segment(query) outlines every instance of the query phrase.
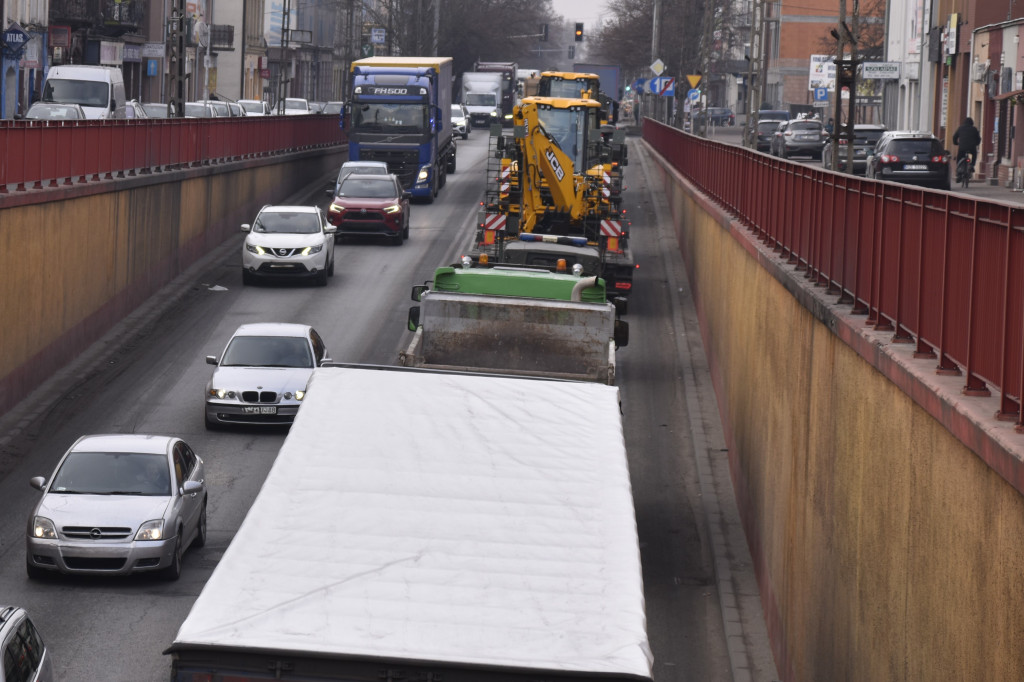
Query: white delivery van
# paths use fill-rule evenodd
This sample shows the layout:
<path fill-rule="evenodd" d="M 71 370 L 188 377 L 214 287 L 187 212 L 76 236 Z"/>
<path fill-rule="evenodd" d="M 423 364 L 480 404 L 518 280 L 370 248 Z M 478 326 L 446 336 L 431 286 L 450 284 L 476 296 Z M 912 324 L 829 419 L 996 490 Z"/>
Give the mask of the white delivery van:
<path fill-rule="evenodd" d="M 122 72 L 116 67 L 92 65 L 62 65 L 50 67 L 43 88 L 41 99 L 42 102 L 75 103 L 82 107 L 88 119 L 125 119 L 126 98 Z"/>

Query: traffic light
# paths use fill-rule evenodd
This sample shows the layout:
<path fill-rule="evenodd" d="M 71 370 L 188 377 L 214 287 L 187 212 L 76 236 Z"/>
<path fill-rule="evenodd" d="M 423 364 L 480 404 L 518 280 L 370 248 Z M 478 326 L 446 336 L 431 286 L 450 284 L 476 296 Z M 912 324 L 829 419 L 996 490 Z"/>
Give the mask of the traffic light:
<path fill-rule="evenodd" d="M 568 46 L 568 58 L 570 59 L 574 58 L 575 54 L 575 48 L 573 45 L 569 45 L 571 46 Z"/>
<path fill-rule="evenodd" d="M 584 25 L 581 21 L 575 24 L 575 29 L 574 40 L 577 42 L 582 42 L 583 36 Z"/>

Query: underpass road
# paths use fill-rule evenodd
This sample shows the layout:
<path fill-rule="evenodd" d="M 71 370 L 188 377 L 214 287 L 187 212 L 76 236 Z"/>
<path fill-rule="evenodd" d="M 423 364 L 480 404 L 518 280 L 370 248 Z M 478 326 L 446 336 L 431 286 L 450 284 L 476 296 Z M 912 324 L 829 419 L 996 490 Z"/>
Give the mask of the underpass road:
<path fill-rule="evenodd" d="M 318 329 L 335 361 L 393 364 L 411 336 L 405 328 L 411 286 L 430 279 L 435 267 L 453 262 L 469 237 L 484 187 L 487 132 L 478 130 L 459 144 L 458 168 L 433 204 L 413 204 L 410 239 L 400 248 L 370 239 L 351 239 L 337 245 L 335 274 L 327 286 L 241 286 L 240 270 L 241 232 L 161 291 L 121 325 L 0 420 L 0 603 L 15 603 L 29 608 L 51 650 L 59 679 L 74 681 L 144 682 L 169 679 L 169 657 L 162 655 L 235 533 L 274 460 L 286 431 L 249 429 L 207 432 L 203 425 L 203 389 L 212 370 L 203 357 L 220 354 L 229 335 L 239 324 L 263 321 L 304 322 Z M 749 604 L 751 572 L 729 534 L 731 497 L 719 424 L 685 276 L 660 188 L 652 184 L 648 158 L 633 141 L 624 207 L 633 222 L 632 239 L 640 266 L 629 313 L 630 345 L 618 352 L 626 441 L 630 455 L 656 682 L 751 680 L 766 682 L 777 678 L 764 662 L 763 620 Z M 24 572 L 24 535 L 29 513 L 39 494 L 27 484 L 32 475 L 48 476 L 59 457 L 79 435 L 106 432 L 166 433 L 183 436 L 205 461 L 209 494 L 209 532 L 207 546 L 186 552 L 182 579 L 172 584 L 145 575 L 113 580 L 62 578 L 31 582 Z M 721 615 L 723 593 L 747 604 L 739 624 Z M 324 184 L 288 201 L 325 203 Z M 730 564 L 722 566 L 711 541 L 720 536 L 727 544 Z M 463 438 L 481 438 L 481 434 L 453 434 L 453 448 Z M 731 644 L 737 626 L 744 646 Z M 345 520 L 313 519 L 325 527 Z M 738 661 L 750 666 L 733 676 Z"/>

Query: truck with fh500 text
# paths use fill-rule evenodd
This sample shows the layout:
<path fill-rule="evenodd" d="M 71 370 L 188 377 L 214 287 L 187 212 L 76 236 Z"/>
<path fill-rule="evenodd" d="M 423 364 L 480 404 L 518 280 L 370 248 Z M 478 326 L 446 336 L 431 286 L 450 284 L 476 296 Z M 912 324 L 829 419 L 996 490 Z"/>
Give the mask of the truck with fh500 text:
<path fill-rule="evenodd" d="M 448 57 L 372 57 L 352 62 L 350 95 L 345 115 L 350 160 L 386 161 L 390 172 L 398 176 L 402 184 L 413 196 L 432 201 L 446 181 L 447 174 L 456 171 L 456 145 L 450 118 L 452 99 L 452 59 Z"/>
<path fill-rule="evenodd" d="M 170 645 L 172 682 L 208 680 L 309 682 L 335 680 L 390 682 L 652 682 L 652 656 L 647 636 L 640 555 L 617 387 L 594 383 L 417 370 L 349 366 L 318 368 L 313 372 L 303 404 L 256 499 Z"/>
<path fill-rule="evenodd" d="M 582 267 L 574 268 L 574 274 L 513 266 L 473 267 L 470 257 L 464 257 L 460 267 L 437 268 L 431 283 L 413 286 L 412 297 L 419 304 L 410 308 L 408 327 L 415 334 L 407 349 L 400 354 L 400 364 L 406 366 L 547 377 L 615 384 L 617 348 L 628 344 L 628 324 L 618 318 L 616 307 L 607 300 L 603 279 L 582 276 Z"/>

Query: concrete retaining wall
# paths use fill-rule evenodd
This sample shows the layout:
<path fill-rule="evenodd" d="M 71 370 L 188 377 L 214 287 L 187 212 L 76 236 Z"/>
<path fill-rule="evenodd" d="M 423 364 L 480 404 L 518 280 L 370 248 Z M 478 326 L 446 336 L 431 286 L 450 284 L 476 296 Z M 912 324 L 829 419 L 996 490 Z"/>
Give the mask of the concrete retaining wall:
<path fill-rule="evenodd" d="M 686 262 L 727 435 L 733 481 L 758 574 L 777 666 L 786 682 L 943 680 L 1024 680 L 1024 501 L 1019 491 L 993 468 L 992 458 L 1020 457 L 1001 441 L 1019 444 L 1024 437 L 992 420 L 991 404 L 961 398 L 956 383 L 944 386 L 934 373 L 935 361 L 913 359 L 913 346 L 891 344 L 890 336 L 864 330 L 864 317 L 854 316 L 771 252 L 673 171 L 648 147 L 647 152 L 657 158 L 674 219 L 679 249 Z"/>
<path fill-rule="evenodd" d="M 10 408 L 63 365 L 70 361 L 152 294 L 238 230 L 240 224 L 252 219 L 261 205 L 286 198 L 341 165 L 342 148 L 328 153 L 322 151 L 230 165 L 184 170 L 2 197 L 0 201 L 0 279 L 2 283 L 0 341 L 0 413 Z"/>

